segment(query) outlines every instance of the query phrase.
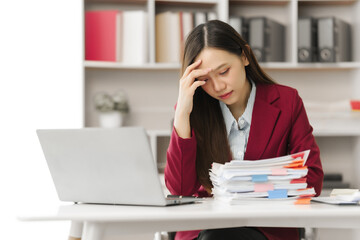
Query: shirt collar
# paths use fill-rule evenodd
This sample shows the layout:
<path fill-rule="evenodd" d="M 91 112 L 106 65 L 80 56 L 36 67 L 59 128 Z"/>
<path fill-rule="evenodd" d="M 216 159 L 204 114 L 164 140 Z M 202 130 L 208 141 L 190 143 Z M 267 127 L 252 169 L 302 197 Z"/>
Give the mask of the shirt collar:
<path fill-rule="evenodd" d="M 235 127 L 237 128 L 237 123 L 235 122 L 242 120 L 240 119 L 244 119 L 247 124 L 246 125 L 246 126 L 250 126 L 252 118 L 253 106 L 254 106 L 256 91 L 256 87 L 255 83 L 251 80 L 250 79 L 251 86 L 252 86 L 249 98 L 244 112 L 240 118 L 236 121 L 234 117 L 229 109 L 226 104 L 221 101 L 219 101 L 221 110 L 223 115 L 227 132 L 228 136 L 229 135 L 232 128 Z"/>

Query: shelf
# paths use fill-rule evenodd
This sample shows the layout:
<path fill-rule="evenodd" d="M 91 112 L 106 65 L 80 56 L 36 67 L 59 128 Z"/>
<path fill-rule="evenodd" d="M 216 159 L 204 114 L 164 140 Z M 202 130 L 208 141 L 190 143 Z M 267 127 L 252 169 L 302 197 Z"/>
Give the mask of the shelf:
<path fill-rule="evenodd" d="M 85 61 L 84 64 L 85 68 L 104 69 L 109 69 L 130 70 L 175 70 L 179 71 L 181 67 L 180 64 L 174 63 L 148 63 L 140 65 L 136 65 L 126 64 L 119 62 L 115 62 L 95 61 Z"/>
<path fill-rule="evenodd" d="M 314 128 L 313 135 L 316 137 L 360 137 L 360 129 L 355 130 L 353 129 L 323 129 L 315 130 Z"/>
<path fill-rule="evenodd" d="M 323 63 L 315 62 L 313 63 L 260 63 L 261 67 L 265 69 L 274 70 L 333 70 L 360 69 L 360 62 L 347 62 L 327 63 Z"/>
<path fill-rule="evenodd" d="M 147 132 L 149 136 L 160 137 L 170 137 L 171 133 L 171 131 L 169 130 L 147 130 Z"/>
<path fill-rule="evenodd" d="M 85 3 L 99 3 L 99 4 L 104 3 L 108 3 L 125 4 L 147 4 L 148 1 L 146 0 L 85 0 Z"/>
<path fill-rule="evenodd" d="M 309 111 L 307 112 L 311 124 L 314 129 L 314 136 L 331 136 L 335 137 L 340 136 L 360 136 L 360 113 L 351 111 L 327 112 L 319 112 Z"/>
<path fill-rule="evenodd" d="M 189 0 L 155 0 L 155 3 L 158 4 L 175 5 L 183 5 L 181 4 L 190 5 L 214 5 L 218 3 L 218 1 L 216 0 L 197 0 L 193 1 Z"/>
<path fill-rule="evenodd" d="M 327 63 L 299 63 L 277 62 L 271 62 L 267 63 L 260 63 L 261 67 L 268 70 L 331 70 L 354 69 L 360 69 L 360 62 L 349 62 Z M 84 64 L 85 68 L 111 69 L 130 70 L 174 70 L 179 71 L 181 67 L 180 63 L 149 63 L 141 65 L 136 65 L 126 64 L 119 62 L 92 61 L 91 61 L 85 61 Z"/>
<path fill-rule="evenodd" d="M 230 0 L 229 3 L 229 4 L 236 5 L 286 5 L 292 1 L 290 0 Z"/>
<path fill-rule="evenodd" d="M 301 6 L 308 5 L 306 6 L 317 5 L 351 5 L 355 3 L 356 3 L 357 0 L 298 0 L 299 5 Z"/>

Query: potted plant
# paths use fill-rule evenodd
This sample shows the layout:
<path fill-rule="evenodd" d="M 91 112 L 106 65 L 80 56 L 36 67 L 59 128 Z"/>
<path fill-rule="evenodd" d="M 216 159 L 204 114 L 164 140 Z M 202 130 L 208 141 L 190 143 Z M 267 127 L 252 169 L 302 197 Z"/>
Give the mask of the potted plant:
<path fill-rule="evenodd" d="M 111 95 L 107 93 L 103 92 L 98 92 L 100 93 L 95 94 L 94 99 L 95 107 L 99 114 L 99 123 L 100 127 L 110 128 L 115 127 L 120 127 L 123 125 L 124 119 L 125 114 L 129 112 L 129 107 L 127 97 L 123 90 L 120 90 L 115 92 L 115 93 Z"/>

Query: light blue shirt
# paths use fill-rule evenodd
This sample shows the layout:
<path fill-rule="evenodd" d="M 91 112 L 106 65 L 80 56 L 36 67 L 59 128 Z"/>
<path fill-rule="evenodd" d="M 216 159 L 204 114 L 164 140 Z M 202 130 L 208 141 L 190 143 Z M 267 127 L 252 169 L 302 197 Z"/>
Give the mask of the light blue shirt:
<path fill-rule="evenodd" d="M 247 105 L 244 112 L 240 118 L 236 121 L 230 110 L 225 103 L 219 101 L 221 110 L 223 115 L 226 127 L 229 142 L 231 151 L 234 159 L 240 160 L 244 160 L 244 154 L 245 154 L 249 136 L 253 109 L 255 100 L 256 90 L 256 86 L 251 80 L 250 82 L 252 87 L 249 98 L 247 102 Z"/>

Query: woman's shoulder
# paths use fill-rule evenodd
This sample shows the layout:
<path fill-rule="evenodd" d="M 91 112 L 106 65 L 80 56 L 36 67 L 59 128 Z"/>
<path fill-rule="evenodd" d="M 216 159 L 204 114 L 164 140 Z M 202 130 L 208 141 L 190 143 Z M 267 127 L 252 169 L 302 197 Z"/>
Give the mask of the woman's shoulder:
<path fill-rule="evenodd" d="M 293 98 L 293 97 L 298 95 L 298 91 L 295 88 L 288 86 L 276 83 L 274 84 L 257 84 L 256 87 L 260 91 L 264 93 L 266 93 L 270 95 L 277 95 L 281 98 L 286 98 L 290 97 Z"/>

